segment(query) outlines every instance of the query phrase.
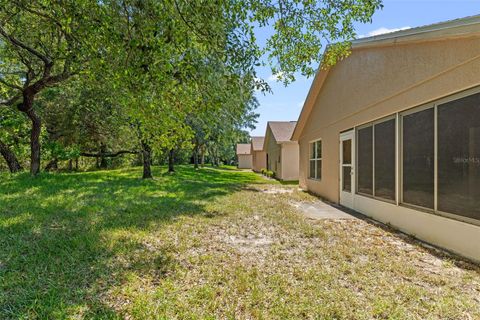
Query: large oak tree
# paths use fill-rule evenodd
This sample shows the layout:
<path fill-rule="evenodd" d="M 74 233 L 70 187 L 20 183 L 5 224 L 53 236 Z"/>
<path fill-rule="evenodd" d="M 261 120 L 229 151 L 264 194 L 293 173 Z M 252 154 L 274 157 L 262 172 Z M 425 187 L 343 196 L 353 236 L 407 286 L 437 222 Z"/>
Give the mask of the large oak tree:
<path fill-rule="evenodd" d="M 24 114 L 31 121 L 30 140 L 30 171 L 34 176 L 40 171 L 40 138 L 42 123 L 35 101 L 46 88 L 60 85 L 72 77 L 92 77 L 108 83 L 124 118 L 138 134 L 145 167 L 144 177 L 152 177 L 149 169 L 153 151 L 165 149 L 173 150 L 173 146 L 192 138 L 194 131 L 187 123 L 188 117 L 195 119 L 199 106 L 206 109 L 203 114 L 225 116 L 229 112 L 217 113 L 220 108 L 233 111 L 228 102 L 235 101 L 242 106 L 253 105 L 253 89 L 269 90 L 266 83 L 256 78 L 255 67 L 267 63 L 286 84 L 293 81 L 296 73 L 312 76 L 320 63 L 332 64 L 349 54 L 349 41 L 355 37 L 354 22 L 369 22 L 374 12 L 381 7 L 381 0 L 303 0 L 110 0 L 76 0 L 56 1 L 0 0 L 0 104 Z M 268 28 L 272 33 L 263 46 L 257 43 L 255 28 Z M 13 151 L 5 144 L 1 144 L 3 157 L 17 170 Z M 225 123 L 213 121 L 211 127 L 220 130 Z M 332 42 L 326 55 L 322 57 L 323 45 Z M 217 136 L 216 141 L 220 144 L 221 133 L 211 131 L 210 137 Z M 238 109 L 248 115 L 250 109 L 242 107 Z"/>

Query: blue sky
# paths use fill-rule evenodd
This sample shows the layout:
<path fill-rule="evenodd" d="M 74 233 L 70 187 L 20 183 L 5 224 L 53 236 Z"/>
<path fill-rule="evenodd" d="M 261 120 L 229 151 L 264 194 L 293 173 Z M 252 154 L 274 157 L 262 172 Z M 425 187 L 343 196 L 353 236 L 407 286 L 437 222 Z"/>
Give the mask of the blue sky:
<path fill-rule="evenodd" d="M 480 0 L 383 0 L 384 8 L 374 14 L 372 24 L 359 24 L 355 27 L 358 35 L 372 35 L 390 30 L 411 27 L 415 27 L 473 15 L 480 14 Z M 297 120 L 313 78 L 298 77 L 295 82 L 285 88 L 281 82 L 276 82 L 269 68 L 262 67 L 257 70 L 259 76 L 270 83 L 273 93 L 264 95 L 260 93 L 256 95 L 260 104 L 257 112 L 260 116 L 255 130 L 251 131 L 251 136 L 264 136 L 267 121 L 284 121 Z M 262 30 L 258 35 L 260 42 L 267 36 L 268 30 Z"/>

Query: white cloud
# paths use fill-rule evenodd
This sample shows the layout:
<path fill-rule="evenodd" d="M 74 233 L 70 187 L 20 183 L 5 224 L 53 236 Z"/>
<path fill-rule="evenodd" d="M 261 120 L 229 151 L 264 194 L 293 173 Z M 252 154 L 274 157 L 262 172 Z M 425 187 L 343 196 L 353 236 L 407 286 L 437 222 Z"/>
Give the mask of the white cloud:
<path fill-rule="evenodd" d="M 283 80 L 281 79 L 283 75 L 283 73 L 282 72 L 278 72 L 280 73 L 270 75 L 268 78 L 269 83 L 270 82 L 273 82 Z"/>
<path fill-rule="evenodd" d="M 359 35 L 358 38 L 361 38 L 375 36 L 383 34 L 390 33 L 403 30 L 409 29 L 412 27 L 406 26 L 405 27 L 397 28 L 391 28 L 381 27 L 370 32 L 364 35 Z"/>

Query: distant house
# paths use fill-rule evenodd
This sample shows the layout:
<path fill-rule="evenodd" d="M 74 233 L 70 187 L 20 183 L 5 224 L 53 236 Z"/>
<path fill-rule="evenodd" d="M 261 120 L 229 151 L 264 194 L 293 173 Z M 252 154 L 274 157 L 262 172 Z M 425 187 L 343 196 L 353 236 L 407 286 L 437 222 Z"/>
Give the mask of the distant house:
<path fill-rule="evenodd" d="M 267 169 L 266 160 L 266 153 L 263 149 L 263 146 L 265 138 L 257 136 L 258 137 L 252 137 L 251 140 L 252 168 L 254 172 L 259 172 L 263 169 Z"/>
<path fill-rule="evenodd" d="M 240 169 L 251 169 L 252 167 L 252 162 L 251 145 L 249 144 L 237 144 L 236 148 L 236 152 L 238 160 L 238 165 L 236 166 Z"/>
<path fill-rule="evenodd" d="M 300 186 L 329 200 L 396 227 L 421 239 L 480 262 L 480 15 L 361 39 L 353 41 L 350 55 L 329 69 L 321 69 L 314 79 L 293 135 L 293 139 L 300 144 Z"/>
<path fill-rule="evenodd" d="M 296 125 L 295 121 L 284 122 L 276 121 L 267 122 L 267 126 L 263 149 L 266 153 L 266 159 L 267 169 L 273 171 L 277 179 L 288 181 L 293 180 L 298 180 L 299 174 L 299 146 L 297 142 L 290 139 Z"/>

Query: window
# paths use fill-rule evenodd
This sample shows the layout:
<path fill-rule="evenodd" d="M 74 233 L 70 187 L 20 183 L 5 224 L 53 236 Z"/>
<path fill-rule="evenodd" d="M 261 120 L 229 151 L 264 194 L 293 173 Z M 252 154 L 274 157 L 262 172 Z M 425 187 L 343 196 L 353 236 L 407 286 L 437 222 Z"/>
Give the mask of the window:
<path fill-rule="evenodd" d="M 374 125 L 374 196 L 390 200 L 395 200 L 395 187 L 396 176 L 395 172 L 396 168 L 396 144 L 395 119 L 391 119 Z"/>
<path fill-rule="evenodd" d="M 402 138 L 403 154 L 403 202 L 427 208 L 434 209 L 434 108 L 424 110 L 403 116 L 403 134 Z"/>
<path fill-rule="evenodd" d="M 347 192 L 351 192 L 352 178 L 351 179 L 352 161 L 352 139 L 342 140 L 342 190 Z"/>
<path fill-rule="evenodd" d="M 357 169 L 358 167 L 357 174 L 358 175 L 357 182 L 357 191 L 362 194 L 373 195 L 373 129 L 372 125 L 358 130 L 357 135 Z"/>
<path fill-rule="evenodd" d="M 469 222 L 476 220 L 475 225 L 480 223 L 480 87 L 468 95 L 463 93 L 455 97 L 450 97 L 415 109 L 400 113 L 398 117 L 400 127 L 397 146 L 397 121 L 393 116 L 361 126 L 356 129 L 355 162 L 356 193 L 377 199 L 396 201 L 397 182 L 396 178 L 398 173 L 399 180 L 400 203 L 423 208 L 439 214 Z M 343 140 L 343 161 L 340 173 L 343 177 L 342 191 L 350 191 L 349 166 L 352 162 L 349 143 Z M 311 171 L 315 168 L 315 164 L 311 163 Z"/>
<path fill-rule="evenodd" d="M 320 140 L 310 143 L 310 157 L 309 176 L 311 179 L 315 179 L 320 180 L 321 178 L 322 155 L 322 144 Z"/>
<path fill-rule="evenodd" d="M 446 103 L 438 106 L 438 152 L 438 210 L 480 220 L 480 94 L 475 94 L 470 96 Z"/>
<path fill-rule="evenodd" d="M 396 182 L 396 129 L 395 118 L 391 118 L 387 120 L 381 120 L 365 127 L 358 129 L 357 134 L 357 139 L 358 143 L 357 150 L 357 192 L 361 194 L 368 195 L 388 200 L 395 200 Z"/>

